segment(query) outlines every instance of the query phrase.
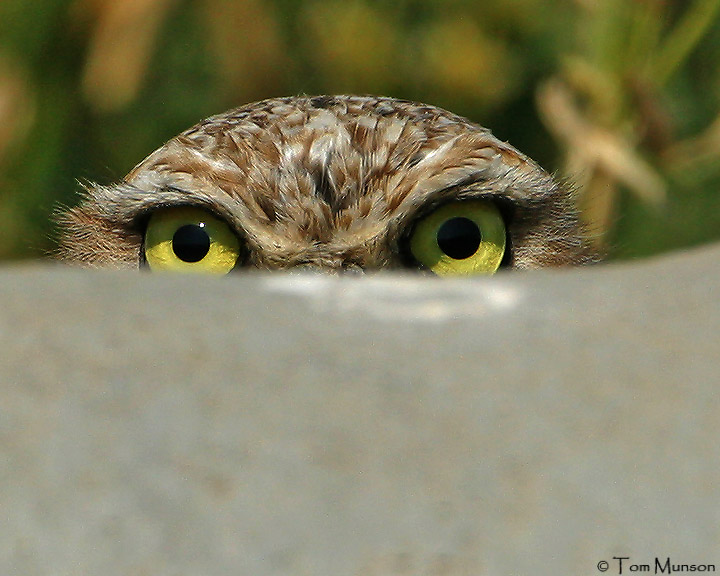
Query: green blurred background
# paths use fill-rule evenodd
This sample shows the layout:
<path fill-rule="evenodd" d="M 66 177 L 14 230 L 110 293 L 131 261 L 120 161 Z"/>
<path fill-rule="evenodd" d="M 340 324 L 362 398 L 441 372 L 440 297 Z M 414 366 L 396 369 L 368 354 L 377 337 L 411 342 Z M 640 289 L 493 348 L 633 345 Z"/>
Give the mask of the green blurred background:
<path fill-rule="evenodd" d="M 720 239 L 720 0 L 395 0 L 0 0 L 0 259 L 38 257 L 52 246 L 51 211 L 77 201 L 78 181 L 114 182 L 170 137 L 204 117 L 244 103 L 278 95 L 336 93 L 372 93 L 417 100 L 444 107 L 487 126 L 552 171 L 571 177 L 581 189 L 584 214 L 612 258 L 632 258 Z"/>

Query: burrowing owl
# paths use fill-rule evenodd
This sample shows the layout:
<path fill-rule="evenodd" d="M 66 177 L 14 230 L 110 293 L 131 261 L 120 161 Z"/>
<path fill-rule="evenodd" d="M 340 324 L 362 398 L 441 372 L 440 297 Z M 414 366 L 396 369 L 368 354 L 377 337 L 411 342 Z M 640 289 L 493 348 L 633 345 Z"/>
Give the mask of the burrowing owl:
<path fill-rule="evenodd" d="M 442 275 L 493 274 L 499 267 L 522 268 L 588 263 L 597 259 L 579 221 L 569 190 L 556 182 L 534 162 L 480 126 L 437 107 L 388 98 L 350 96 L 273 98 L 208 118 L 166 143 L 132 170 L 121 183 L 111 186 L 90 186 L 81 204 L 60 216 L 59 257 L 89 266 L 220 273 L 247 268 L 284 269 L 301 267 L 335 272 L 386 269 L 418 269 Z"/>

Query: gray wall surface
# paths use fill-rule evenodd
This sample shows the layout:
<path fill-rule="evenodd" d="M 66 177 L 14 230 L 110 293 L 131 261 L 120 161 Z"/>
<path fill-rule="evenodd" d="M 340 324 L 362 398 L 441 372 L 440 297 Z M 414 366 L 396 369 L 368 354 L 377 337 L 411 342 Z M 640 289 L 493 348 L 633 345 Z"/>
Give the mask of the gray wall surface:
<path fill-rule="evenodd" d="M 367 278 L 251 274 L 220 279 L 86 271 L 39 265 L 0 268 L 0 575 L 349 575 L 414 574 L 438 575 L 583 574 L 619 574 L 618 556 L 627 557 L 622 568 L 670 559 L 673 564 L 720 564 L 720 247 L 710 247 L 648 261 L 583 269 L 504 274 L 485 279 L 447 280 L 385 274 Z"/>

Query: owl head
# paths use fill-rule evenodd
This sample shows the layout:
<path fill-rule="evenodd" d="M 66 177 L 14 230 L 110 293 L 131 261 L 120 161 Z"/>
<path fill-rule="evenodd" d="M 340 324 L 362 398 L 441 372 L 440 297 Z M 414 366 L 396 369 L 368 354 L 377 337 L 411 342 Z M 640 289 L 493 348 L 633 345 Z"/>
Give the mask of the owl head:
<path fill-rule="evenodd" d="M 135 167 L 120 183 L 109 186 L 88 186 L 81 204 L 59 215 L 59 258 L 86 266 L 223 274 L 251 269 L 313 269 L 331 272 L 413 269 L 444 276 L 491 274 L 502 268 L 530 268 L 590 263 L 599 259 L 579 219 L 572 192 L 512 146 L 495 138 L 489 130 L 437 107 L 390 98 L 359 96 L 323 96 L 270 99 L 208 118 L 170 140 Z"/>

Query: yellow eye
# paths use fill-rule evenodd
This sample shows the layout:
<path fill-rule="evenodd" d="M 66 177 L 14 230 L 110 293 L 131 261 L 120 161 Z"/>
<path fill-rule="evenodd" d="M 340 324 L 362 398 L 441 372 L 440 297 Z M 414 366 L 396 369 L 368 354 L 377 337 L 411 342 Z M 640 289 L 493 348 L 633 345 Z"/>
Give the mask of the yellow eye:
<path fill-rule="evenodd" d="M 493 274 L 501 264 L 505 250 L 506 232 L 504 221 L 498 209 L 492 202 L 483 200 L 474 200 L 445 204 L 421 220 L 416 226 L 410 239 L 410 249 L 416 260 L 440 276 L 462 275 Z"/>
<path fill-rule="evenodd" d="M 226 223 L 203 210 L 189 207 L 181 207 L 156 211 L 149 220 L 145 237 L 145 257 L 152 271 L 170 271 L 213 274 L 225 274 L 234 267 L 240 252 L 239 240 Z"/>

